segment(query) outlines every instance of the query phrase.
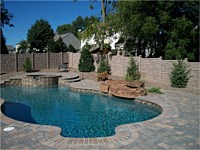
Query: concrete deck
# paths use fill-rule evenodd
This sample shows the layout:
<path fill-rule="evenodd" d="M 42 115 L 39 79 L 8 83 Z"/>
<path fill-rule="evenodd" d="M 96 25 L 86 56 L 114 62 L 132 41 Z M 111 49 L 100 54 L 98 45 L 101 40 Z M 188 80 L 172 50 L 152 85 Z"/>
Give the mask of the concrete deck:
<path fill-rule="evenodd" d="M 87 80 L 82 80 L 79 82 L 74 82 L 69 84 L 69 88 L 74 91 L 81 92 L 88 92 L 95 93 L 99 93 L 100 89 L 100 83 L 94 82 L 96 81 L 89 80 L 85 79 Z"/>

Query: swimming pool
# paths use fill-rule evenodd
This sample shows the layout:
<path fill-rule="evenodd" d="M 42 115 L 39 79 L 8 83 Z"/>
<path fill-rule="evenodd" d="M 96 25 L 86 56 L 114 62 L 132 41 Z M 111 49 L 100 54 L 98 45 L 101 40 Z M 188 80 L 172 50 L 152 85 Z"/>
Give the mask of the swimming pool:
<path fill-rule="evenodd" d="M 1 109 L 4 114 L 14 119 L 26 122 L 34 123 L 38 124 L 58 126 L 62 129 L 61 135 L 67 137 L 102 137 L 111 136 L 115 134 L 115 128 L 120 125 L 125 124 L 143 121 L 146 120 L 151 119 L 161 114 L 161 110 L 156 107 L 128 100 L 118 98 L 101 94 L 97 94 L 75 93 L 70 91 L 68 87 L 28 87 L 6 86 L 1 88 L 1 97 L 7 101 L 2 105 Z"/>

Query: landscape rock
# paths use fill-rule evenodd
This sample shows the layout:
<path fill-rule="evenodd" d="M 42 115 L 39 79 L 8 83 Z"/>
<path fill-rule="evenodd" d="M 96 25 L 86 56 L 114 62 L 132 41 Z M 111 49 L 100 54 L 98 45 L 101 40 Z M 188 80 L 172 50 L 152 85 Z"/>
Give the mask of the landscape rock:
<path fill-rule="evenodd" d="M 144 83 L 140 82 L 136 81 L 138 82 L 129 82 L 122 80 L 108 80 L 106 81 L 100 85 L 100 90 L 101 92 L 110 94 L 118 97 L 129 98 L 136 98 L 136 97 L 145 95 Z"/>
<path fill-rule="evenodd" d="M 109 86 L 111 86 L 104 83 L 103 83 L 101 84 L 100 85 L 100 91 L 104 93 L 109 93 Z"/>

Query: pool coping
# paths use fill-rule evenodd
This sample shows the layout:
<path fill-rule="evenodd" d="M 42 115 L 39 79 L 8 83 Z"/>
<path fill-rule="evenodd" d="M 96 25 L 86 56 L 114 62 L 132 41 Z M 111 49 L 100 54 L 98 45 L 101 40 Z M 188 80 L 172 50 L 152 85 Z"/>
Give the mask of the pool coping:
<path fill-rule="evenodd" d="M 156 124 L 160 125 L 159 124 L 160 120 L 164 120 L 175 115 L 178 116 L 178 111 L 176 108 L 172 108 L 169 104 L 165 103 L 162 102 L 164 101 L 156 101 L 145 99 L 145 97 L 140 97 L 135 100 L 139 101 L 148 102 L 158 105 L 162 108 L 162 113 L 158 116 L 152 119 L 140 122 L 135 123 L 125 124 L 118 126 L 115 128 L 116 134 L 112 136 L 107 137 L 89 138 L 71 138 L 60 136 L 61 130 L 59 127 L 47 125 L 42 125 L 27 123 L 19 121 L 9 118 L 6 116 L 1 112 L 0 113 L 1 117 L 1 121 L 5 123 L 9 126 L 18 126 L 23 127 L 24 130 L 28 129 L 32 129 L 37 133 L 36 135 L 36 139 L 41 139 L 37 141 L 44 145 L 56 148 L 82 148 L 86 145 L 91 147 L 93 148 L 97 148 L 101 145 L 102 147 L 102 144 L 105 149 L 112 148 L 118 148 L 116 147 L 127 145 L 134 142 L 139 136 L 139 131 L 147 126 L 152 126 Z M 0 98 L 0 105 L 4 104 L 4 99 Z M 46 138 L 41 138 L 41 137 L 45 137 Z"/>

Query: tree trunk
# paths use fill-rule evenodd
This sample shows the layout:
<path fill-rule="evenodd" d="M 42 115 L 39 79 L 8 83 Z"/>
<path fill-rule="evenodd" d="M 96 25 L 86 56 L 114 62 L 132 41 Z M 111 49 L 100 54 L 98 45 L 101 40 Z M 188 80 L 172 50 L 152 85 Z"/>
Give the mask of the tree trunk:
<path fill-rule="evenodd" d="M 105 0 L 101 0 L 102 10 L 102 15 L 103 23 L 105 23 L 106 12 L 105 7 Z"/>
<path fill-rule="evenodd" d="M 103 24 L 105 25 L 106 11 L 106 0 L 101 0 L 102 12 L 102 16 Z M 100 49 L 104 54 L 103 50 L 104 40 L 106 38 L 103 38 L 103 40 L 100 44 Z M 104 35 L 106 34 L 106 31 L 103 32 L 105 32 Z"/>

